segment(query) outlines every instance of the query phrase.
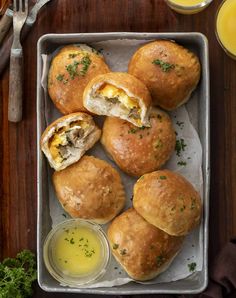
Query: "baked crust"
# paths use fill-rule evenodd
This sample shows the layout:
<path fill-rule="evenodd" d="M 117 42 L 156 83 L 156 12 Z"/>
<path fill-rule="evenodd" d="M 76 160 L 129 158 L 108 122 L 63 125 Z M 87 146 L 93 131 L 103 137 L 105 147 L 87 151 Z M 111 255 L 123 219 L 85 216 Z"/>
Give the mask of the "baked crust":
<path fill-rule="evenodd" d="M 59 172 L 54 172 L 53 177 L 53 182 L 57 197 L 59 200 L 63 208 L 73 217 L 87 219 L 100 224 L 103 224 L 108 222 L 118 214 L 124 206 L 125 202 L 125 194 L 119 173 L 109 164 L 103 160 L 101 160 L 92 156 L 83 156 L 80 161 Z"/>
<path fill-rule="evenodd" d="M 175 143 L 176 139 L 175 134 L 170 117 L 163 111 L 157 108 L 152 108 L 150 115 L 150 127 L 137 128 L 133 124 L 118 118 L 107 117 L 104 123 L 102 134 L 101 142 L 109 155 L 123 171 L 133 176 L 140 176 L 146 173 L 154 171 L 161 168 L 170 157 L 175 147 Z"/>
<path fill-rule="evenodd" d="M 155 277 L 167 269 L 181 248 L 184 237 L 177 237 L 169 235 L 149 223 L 138 214 L 135 209 L 131 208 L 115 218 L 109 227 L 108 232 L 108 237 L 113 254 L 116 259 L 133 279 L 143 281 L 151 279 Z"/>
<path fill-rule="evenodd" d="M 84 91 L 83 100 L 84 106 L 91 112 L 99 115 L 114 116 L 128 121 L 132 123 L 137 126 L 149 126 L 148 117 L 149 111 L 151 104 L 151 97 L 149 92 L 146 86 L 139 80 L 133 76 L 127 73 L 121 72 L 111 72 L 102 75 L 98 75 L 89 82 Z M 121 89 L 126 92 L 129 96 L 137 99 L 141 110 L 141 123 L 137 124 L 134 120 L 128 118 L 117 108 L 113 108 L 109 110 L 108 105 L 106 101 L 98 98 L 98 103 L 92 98 L 98 89 L 105 84 L 109 84 Z"/>
<path fill-rule="evenodd" d="M 81 112 L 76 112 L 78 113 L 73 113 L 59 118 L 52 123 L 46 128 L 41 137 L 40 143 L 41 145 L 41 149 L 44 153 L 48 160 L 51 167 L 55 169 L 56 171 L 61 170 L 65 168 L 75 162 L 79 160 L 84 154 L 88 150 L 93 147 L 93 146 L 99 139 L 101 135 L 101 131 L 98 127 L 93 120 L 92 116 Z M 59 163 L 55 161 L 50 150 L 50 141 L 55 134 L 57 134 L 60 129 L 67 126 L 76 121 L 79 121 L 87 126 L 87 128 L 83 130 L 84 134 L 77 139 L 81 139 L 81 142 L 74 152 L 74 156 Z"/>
<path fill-rule="evenodd" d="M 137 50 L 129 62 L 128 73 L 132 74 L 142 81 L 148 88 L 152 96 L 153 104 L 161 107 L 166 110 L 171 110 L 175 109 L 186 102 L 190 97 L 191 94 L 199 82 L 201 69 L 200 63 L 198 58 L 194 53 L 172 41 L 162 40 L 157 40 L 143 46 Z M 168 63 L 161 66 L 162 63 Z M 157 65 L 152 61 L 156 61 Z"/>
<path fill-rule="evenodd" d="M 134 192 L 133 203 L 134 207 L 139 214 L 144 217 L 147 221 L 170 235 L 179 236 L 188 234 L 193 229 L 199 225 L 201 216 L 202 205 L 200 196 L 191 184 L 182 175 L 166 170 L 160 170 L 141 176 L 140 178 L 136 183 L 134 187 Z"/>
<path fill-rule="evenodd" d="M 83 93 L 86 86 L 91 79 L 100 74 L 109 72 L 109 67 L 105 62 L 103 56 L 90 47 L 81 44 L 80 46 L 76 45 L 69 45 L 62 48 L 52 60 L 48 76 L 48 92 L 53 102 L 59 111 L 64 114 L 67 114 L 79 111 L 88 112 L 83 105 Z M 83 70 L 82 58 L 87 56 L 90 60 L 90 64 L 84 74 L 79 72 Z M 67 71 L 68 64 L 72 70 Z M 76 65 L 79 61 L 80 64 Z M 76 75 L 77 72 L 80 75 Z"/>

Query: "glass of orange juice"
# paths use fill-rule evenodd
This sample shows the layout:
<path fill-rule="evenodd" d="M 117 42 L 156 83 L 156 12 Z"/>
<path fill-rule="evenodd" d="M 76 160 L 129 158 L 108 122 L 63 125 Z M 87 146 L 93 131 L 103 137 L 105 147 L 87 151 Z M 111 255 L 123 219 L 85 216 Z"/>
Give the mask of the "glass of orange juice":
<path fill-rule="evenodd" d="M 165 0 L 168 6 L 175 11 L 182 14 L 194 14 L 199 12 L 206 8 L 213 0 Z"/>
<path fill-rule="evenodd" d="M 216 35 L 219 42 L 222 47 L 228 55 L 234 59 L 236 59 L 236 0 L 224 0 L 220 6 L 216 15 Z"/>

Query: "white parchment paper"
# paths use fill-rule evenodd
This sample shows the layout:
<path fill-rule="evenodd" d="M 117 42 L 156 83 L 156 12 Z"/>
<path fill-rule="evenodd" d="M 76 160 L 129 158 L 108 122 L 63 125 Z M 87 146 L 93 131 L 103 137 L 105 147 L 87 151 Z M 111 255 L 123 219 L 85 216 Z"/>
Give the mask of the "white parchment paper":
<path fill-rule="evenodd" d="M 181 152 L 179 157 L 175 153 L 164 167 L 179 173 L 186 177 L 192 183 L 202 196 L 203 192 L 203 184 L 201 164 L 202 164 L 202 149 L 198 134 L 193 125 L 197 126 L 197 108 L 198 92 L 196 91 L 192 96 L 190 102 L 185 106 L 180 107 L 175 111 L 170 113 L 177 135 L 177 139 L 183 139 L 186 145 L 185 150 Z M 155 279 L 144 283 L 145 284 L 150 284 L 168 282 L 174 281 L 185 278 L 192 274 L 189 270 L 188 264 L 194 262 L 197 264 L 196 271 L 201 271 L 203 263 L 203 240 L 200 232 L 203 228 L 203 224 L 200 227 L 187 236 L 182 249 L 169 268 Z M 128 63 L 134 51 L 148 41 L 144 40 L 113 40 L 89 44 L 96 49 L 101 51 L 112 71 L 127 71 Z M 116 261 L 112 256 L 108 269 L 102 279 L 98 282 L 87 287 L 110 287 L 125 284 L 132 280 Z M 107 156 L 100 143 L 97 143 L 87 154 L 95 156 L 108 162 L 120 172 L 126 191 L 126 203 L 125 210 L 132 205 L 132 199 L 133 186 L 137 179 L 131 177 L 123 173 Z M 47 75 L 52 55 L 42 55 L 43 65 L 42 85 L 45 91 L 45 113 L 47 125 L 51 123 L 61 115 L 53 105 L 47 93 Z M 53 171 L 48 164 L 48 175 L 50 212 L 53 226 L 69 217 L 62 208 L 55 195 L 51 180 L 51 175 Z M 102 116 L 94 119 L 102 127 Z M 186 162 L 186 165 L 180 165 L 179 162 Z M 105 232 L 108 224 L 103 226 Z"/>

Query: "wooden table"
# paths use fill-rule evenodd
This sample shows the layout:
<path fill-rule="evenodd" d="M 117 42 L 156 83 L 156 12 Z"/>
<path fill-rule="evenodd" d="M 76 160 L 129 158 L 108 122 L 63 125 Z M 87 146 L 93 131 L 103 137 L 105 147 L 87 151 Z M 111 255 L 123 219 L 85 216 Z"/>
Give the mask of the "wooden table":
<path fill-rule="evenodd" d="M 0 89 L 0 123 L 2 128 L 0 134 L 0 259 L 9 256 L 14 256 L 20 249 L 27 248 L 36 251 L 36 215 L 37 209 L 36 186 L 36 47 L 38 38 L 45 33 L 100 32 L 118 31 L 151 32 L 181 32 L 198 31 L 204 33 L 209 40 L 211 87 L 211 191 L 209 259 L 211 263 L 218 251 L 236 232 L 236 62 L 227 57 L 217 42 L 214 32 L 214 17 L 220 0 L 215 0 L 207 10 L 192 16 L 185 16 L 176 14 L 167 7 L 163 0 L 53 0 L 41 10 L 38 20 L 24 43 L 25 62 L 24 85 L 24 120 L 18 124 L 9 123 L 7 119 L 8 85 L 8 69 L 1 78 Z M 45 293 L 36 286 L 35 297 L 75 297 L 76 295 L 53 294 Z M 166 297 L 164 294 L 158 297 Z M 92 297 L 92 294 L 85 297 Z"/>

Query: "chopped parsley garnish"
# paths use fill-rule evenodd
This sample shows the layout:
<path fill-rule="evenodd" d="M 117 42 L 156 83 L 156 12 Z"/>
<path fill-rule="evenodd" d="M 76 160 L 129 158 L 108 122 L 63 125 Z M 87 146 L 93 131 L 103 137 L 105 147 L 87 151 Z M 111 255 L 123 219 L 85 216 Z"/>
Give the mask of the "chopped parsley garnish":
<path fill-rule="evenodd" d="M 56 78 L 58 81 L 63 81 L 64 77 L 64 75 L 60 74 L 58 74 Z"/>
<path fill-rule="evenodd" d="M 155 148 L 162 148 L 163 147 L 163 143 L 162 142 L 159 138 L 155 144 Z"/>
<path fill-rule="evenodd" d="M 64 216 L 66 219 L 66 214 L 63 213 L 62 216 Z"/>
<path fill-rule="evenodd" d="M 90 60 L 89 55 L 87 55 L 83 57 L 80 64 L 84 65 L 83 66 L 80 72 L 83 77 L 87 72 L 88 69 L 91 63 L 91 58 Z"/>
<path fill-rule="evenodd" d="M 194 262 L 189 264 L 188 265 L 189 271 L 191 272 L 195 271 L 196 267 L 197 264 Z"/>
<path fill-rule="evenodd" d="M 181 138 L 180 140 L 176 140 L 176 143 L 175 148 L 177 156 L 180 156 L 181 151 L 185 151 L 185 147 L 188 146 L 184 143 L 184 139 Z"/>
<path fill-rule="evenodd" d="M 173 64 L 167 63 L 169 62 L 164 62 L 163 60 L 157 59 L 155 60 L 153 60 L 152 63 L 157 65 L 161 68 L 163 72 L 169 72 L 170 70 L 175 68 L 175 65 Z"/>
<path fill-rule="evenodd" d="M 75 242 L 73 238 L 70 239 L 70 244 L 74 244 Z"/>
<path fill-rule="evenodd" d="M 157 256 L 156 262 L 157 260 L 157 266 L 159 267 L 164 263 L 165 259 L 162 255 L 158 255 L 160 256 Z"/>
<path fill-rule="evenodd" d="M 196 199 L 195 198 L 191 198 L 191 208 L 189 209 L 193 210 L 196 206 Z"/>
<path fill-rule="evenodd" d="M 150 127 L 141 126 L 143 127 L 138 127 L 134 128 L 134 127 L 129 130 L 128 129 L 128 134 L 134 134 L 138 131 L 146 129 L 150 129 Z"/>
<path fill-rule="evenodd" d="M 176 124 L 182 129 L 184 125 L 184 122 L 177 121 Z"/>
<path fill-rule="evenodd" d="M 66 66 L 66 69 L 69 74 L 71 79 L 73 80 L 75 77 L 76 76 L 78 76 L 77 70 L 78 66 L 80 63 L 78 61 L 74 61 L 73 64 L 70 64 Z"/>
<path fill-rule="evenodd" d="M 121 251 L 120 249 L 120 253 L 121 255 L 125 255 L 127 252 L 127 250 L 126 249 L 122 249 Z"/>
<path fill-rule="evenodd" d="M 183 161 L 179 161 L 177 164 L 177 165 L 186 166 L 187 163 Z"/>
<path fill-rule="evenodd" d="M 180 208 L 180 211 L 183 212 L 185 210 L 186 206 L 184 204 L 183 207 Z"/>
<path fill-rule="evenodd" d="M 168 179 L 167 178 L 166 176 L 159 176 L 159 179 L 164 180 Z"/>
<path fill-rule="evenodd" d="M 74 58 L 79 55 L 77 54 L 79 53 L 72 53 L 74 54 L 69 54 L 68 58 L 69 57 L 70 58 Z"/>
<path fill-rule="evenodd" d="M 136 128 L 131 128 L 128 132 L 128 134 L 135 134 L 137 130 Z"/>
<path fill-rule="evenodd" d="M 91 60 L 88 54 L 87 54 L 79 61 L 73 61 L 73 63 L 66 66 L 66 69 L 69 74 L 71 79 L 73 80 L 76 76 L 79 76 L 79 74 L 83 76 L 86 74 L 91 63 Z M 78 65 L 82 65 L 82 67 L 78 74 Z"/>
<path fill-rule="evenodd" d="M 119 245 L 119 244 L 114 243 L 113 245 L 113 249 L 118 249 Z"/>

